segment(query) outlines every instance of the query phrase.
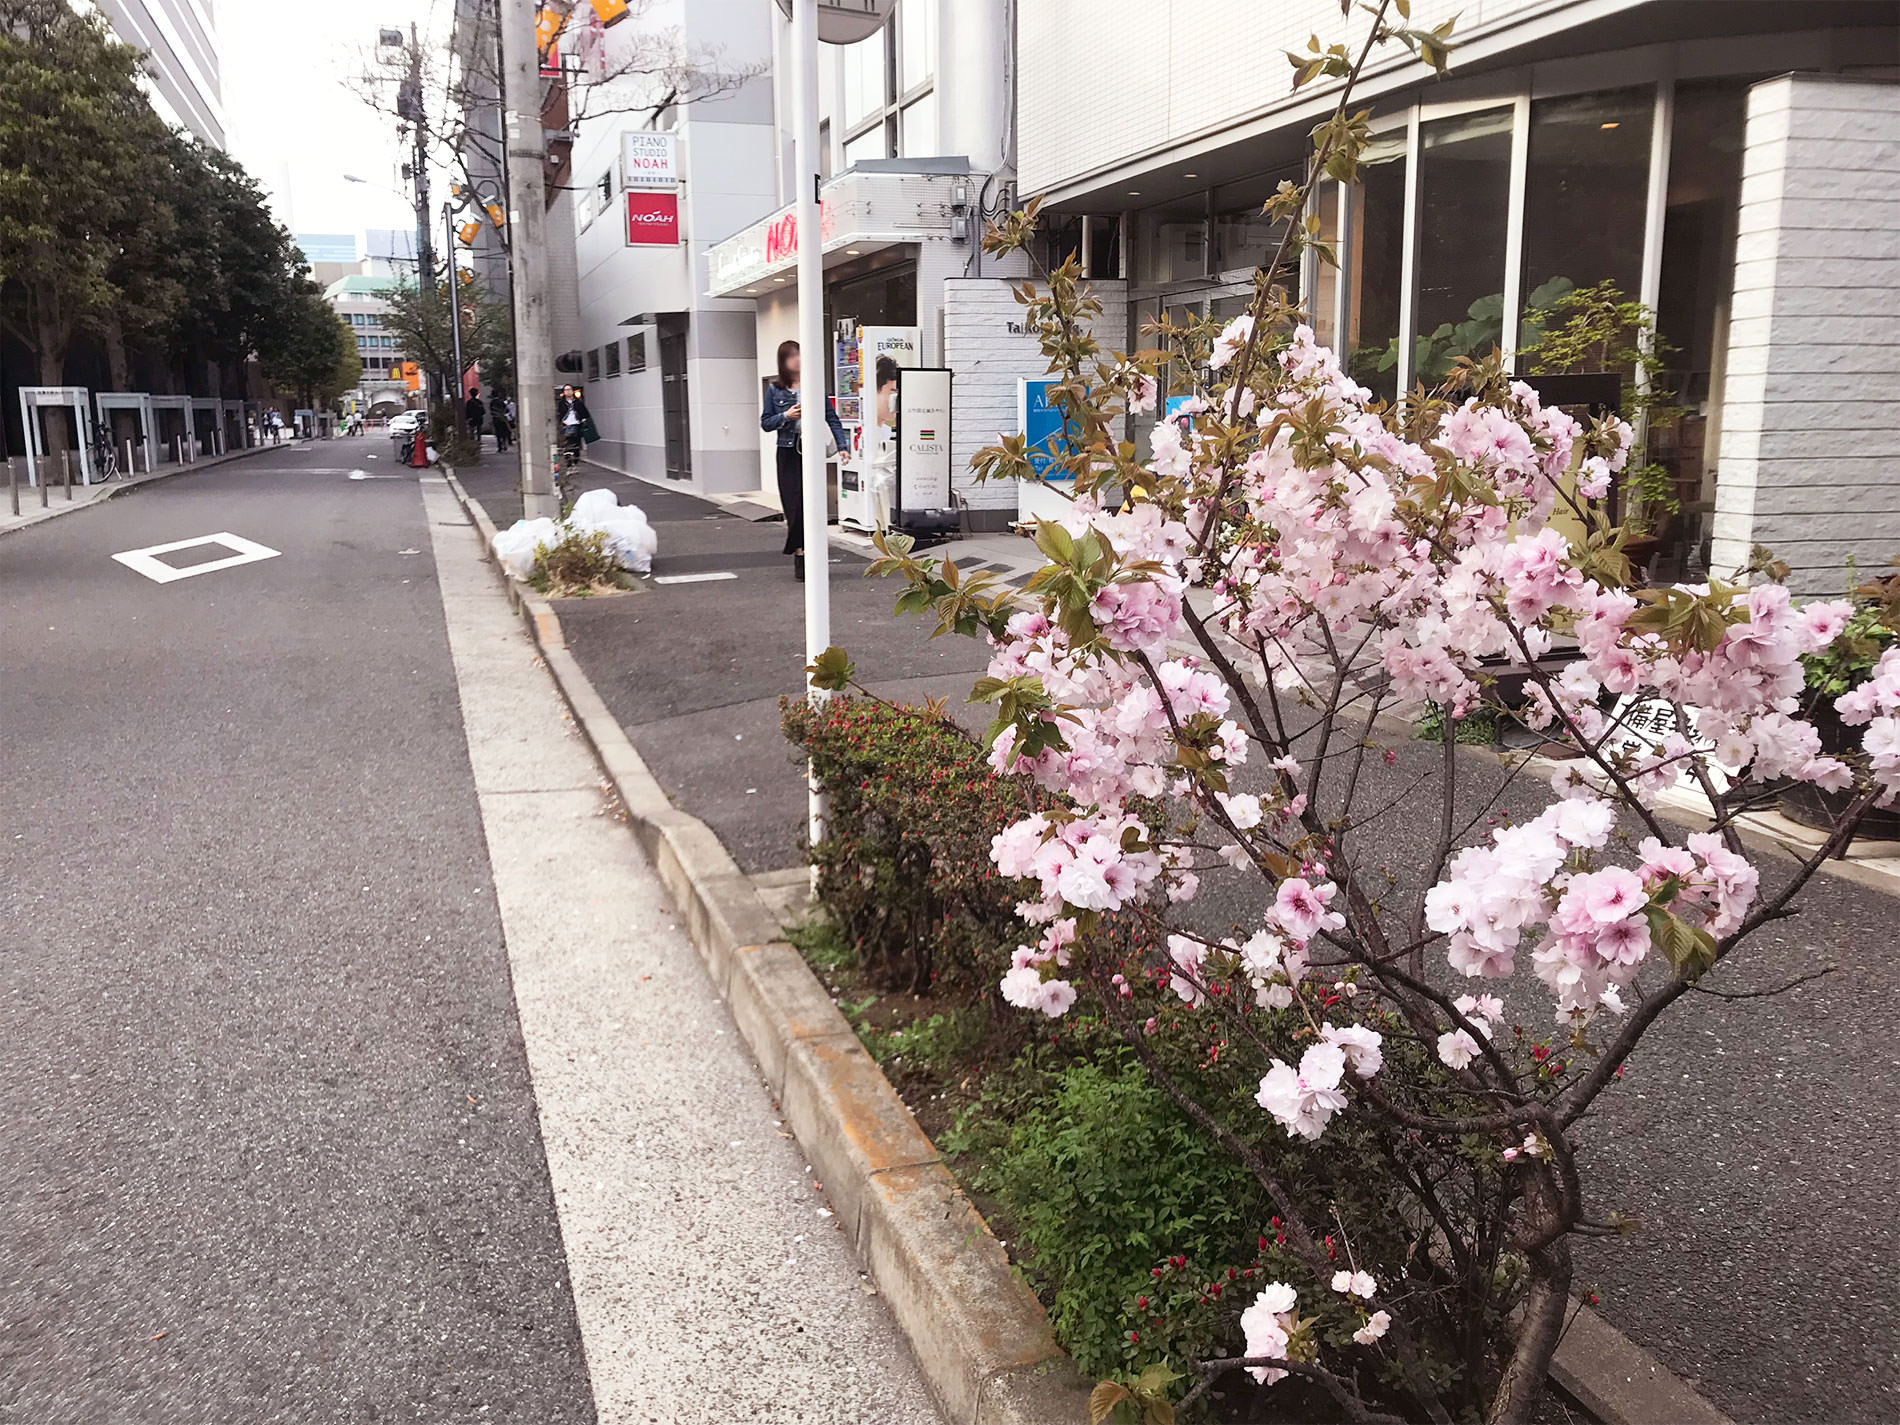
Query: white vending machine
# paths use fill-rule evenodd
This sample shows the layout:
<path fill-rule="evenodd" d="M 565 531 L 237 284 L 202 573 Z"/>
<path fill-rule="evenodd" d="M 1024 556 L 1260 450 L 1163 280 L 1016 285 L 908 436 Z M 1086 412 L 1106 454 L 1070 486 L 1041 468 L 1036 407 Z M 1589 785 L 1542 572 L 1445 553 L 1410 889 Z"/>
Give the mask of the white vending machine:
<path fill-rule="evenodd" d="M 839 521 L 843 526 L 867 533 L 888 527 L 895 497 L 897 454 L 897 372 L 918 365 L 920 358 L 919 330 L 915 327 L 860 326 L 850 335 L 837 337 L 834 350 L 834 377 L 840 420 L 847 427 L 848 449 L 842 454 L 839 483 Z"/>

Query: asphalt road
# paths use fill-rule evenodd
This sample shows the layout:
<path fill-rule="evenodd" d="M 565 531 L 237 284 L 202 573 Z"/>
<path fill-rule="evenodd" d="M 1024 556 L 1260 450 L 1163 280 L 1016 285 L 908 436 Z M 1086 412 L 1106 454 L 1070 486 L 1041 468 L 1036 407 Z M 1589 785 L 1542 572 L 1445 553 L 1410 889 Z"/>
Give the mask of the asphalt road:
<path fill-rule="evenodd" d="M 1671 1010 L 1584 1129 L 1591 1210 L 1636 1219 L 1629 1238 L 1579 1244 L 1579 1289 L 1599 1292 L 1603 1314 L 1739 1421 L 1775 1425 L 1882 1425 L 1900 1418 L 1900 1344 L 1892 1325 L 1900 1236 L 1891 1185 L 1900 1178 L 1900 1065 L 1891 1027 L 1900 1018 L 1899 907 L 1891 896 L 1825 875 L 1810 887 L 1801 915 L 1770 928 L 1710 982 L 1725 991 L 1766 989 L 1826 965 L 1833 973 L 1782 995 L 1734 1002 L 1693 994 Z M 778 734 L 777 697 L 801 688 L 802 612 L 798 588 L 777 556 L 783 525 L 751 525 L 679 492 L 597 472 L 591 480 L 646 508 L 661 541 L 655 569 L 726 567 L 739 577 L 616 599 L 561 601 L 560 612 L 572 649 L 651 768 L 684 808 L 708 821 L 748 871 L 795 864 L 804 815 L 804 782 Z M 986 656 L 966 639 L 923 640 L 923 630 L 890 614 L 893 585 L 861 579 L 862 561 L 849 557 L 833 571 L 834 640 L 851 650 L 865 678 L 886 695 L 962 697 Z M 1361 834 L 1359 858 L 1416 880 L 1428 851 L 1408 788 L 1437 760 L 1435 747 L 1398 745 L 1396 766 L 1369 770 L 1369 803 L 1394 808 Z M 1195 912 L 1213 923 L 1258 923 L 1258 888 L 1211 875 Z M 1533 815 L 1545 792 L 1534 783 L 1504 792 L 1498 815 Z M 1460 775 L 1471 807 L 1491 796 L 1497 775 L 1479 763 Z M 1527 995 L 1522 1022 L 1545 1023 L 1549 1003 Z"/>
<path fill-rule="evenodd" d="M 7 931 L 0 987 L 0 1420 L 30 1425 L 211 1422 L 592 1421 L 594 1410 L 511 989 L 423 511 L 413 478 L 349 481 L 346 466 L 391 474 L 384 442 L 369 439 L 268 453 L 176 479 L 0 540 L 0 905 Z M 223 531 L 281 550 L 280 557 L 160 584 L 112 561 L 110 554 Z"/>

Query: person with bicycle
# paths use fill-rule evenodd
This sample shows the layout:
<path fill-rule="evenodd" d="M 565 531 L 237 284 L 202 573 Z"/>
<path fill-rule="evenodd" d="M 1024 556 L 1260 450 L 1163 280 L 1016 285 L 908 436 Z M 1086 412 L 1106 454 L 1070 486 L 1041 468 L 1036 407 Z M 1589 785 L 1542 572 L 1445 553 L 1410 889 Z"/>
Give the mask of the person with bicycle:
<path fill-rule="evenodd" d="M 557 400 L 557 425 L 561 434 L 562 468 L 564 477 L 571 480 L 581 460 L 586 444 L 599 439 L 598 432 L 580 389 L 570 383 L 564 386 Z"/>

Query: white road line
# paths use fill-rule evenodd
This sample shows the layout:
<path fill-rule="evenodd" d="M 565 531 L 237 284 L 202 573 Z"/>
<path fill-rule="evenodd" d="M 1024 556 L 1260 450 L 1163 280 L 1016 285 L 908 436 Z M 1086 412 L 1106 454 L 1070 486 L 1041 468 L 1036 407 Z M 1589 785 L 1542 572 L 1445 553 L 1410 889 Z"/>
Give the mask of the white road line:
<path fill-rule="evenodd" d="M 657 584 L 685 584 L 737 579 L 736 573 L 729 571 L 695 573 L 655 577 L 653 582 Z"/>
<path fill-rule="evenodd" d="M 165 583 L 280 556 L 281 552 L 227 532 L 214 534 L 113 554 L 113 560 L 155 582 Z M 207 545 L 221 545 L 238 552 L 230 556 L 183 567 L 173 567 L 154 556 Z"/>

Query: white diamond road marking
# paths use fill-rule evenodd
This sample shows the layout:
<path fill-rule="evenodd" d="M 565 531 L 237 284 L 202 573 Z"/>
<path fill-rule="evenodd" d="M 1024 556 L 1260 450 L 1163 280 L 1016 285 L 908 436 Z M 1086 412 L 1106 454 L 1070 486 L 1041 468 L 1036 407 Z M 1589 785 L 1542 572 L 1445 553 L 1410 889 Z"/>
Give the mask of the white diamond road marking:
<path fill-rule="evenodd" d="M 155 582 L 167 583 L 193 576 L 277 557 L 282 552 L 227 532 L 214 534 L 113 554 L 113 560 Z M 237 552 L 230 556 L 180 568 L 163 563 L 155 556 L 207 545 L 221 545 Z"/>
<path fill-rule="evenodd" d="M 719 571 L 717 572 L 695 573 L 655 577 L 654 582 L 658 584 L 682 584 L 737 579 L 737 574 L 729 571 Z"/>

